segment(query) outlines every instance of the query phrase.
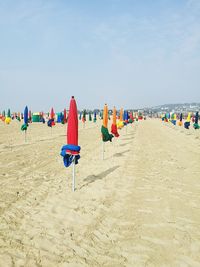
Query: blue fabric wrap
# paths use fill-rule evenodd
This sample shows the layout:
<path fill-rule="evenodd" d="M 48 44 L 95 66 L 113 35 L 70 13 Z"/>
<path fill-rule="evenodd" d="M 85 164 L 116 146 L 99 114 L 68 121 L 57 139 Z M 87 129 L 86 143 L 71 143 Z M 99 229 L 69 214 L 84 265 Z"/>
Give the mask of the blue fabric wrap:
<path fill-rule="evenodd" d="M 78 160 L 80 159 L 80 155 L 79 154 L 77 155 L 73 155 L 66 153 L 66 150 L 75 151 L 79 152 L 81 148 L 80 146 L 70 145 L 64 145 L 61 149 L 60 155 L 63 157 L 63 162 L 65 167 L 69 167 L 72 163 L 75 158 L 75 164 L 78 164 Z"/>
<path fill-rule="evenodd" d="M 48 126 L 51 127 L 52 127 L 52 125 L 53 119 L 49 119 L 47 123 Z"/>
<path fill-rule="evenodd" d="M 184 127 L 187 129 L 189 129 L 190 124 L 191 123 L 186 121 L 184 124 Z"/>

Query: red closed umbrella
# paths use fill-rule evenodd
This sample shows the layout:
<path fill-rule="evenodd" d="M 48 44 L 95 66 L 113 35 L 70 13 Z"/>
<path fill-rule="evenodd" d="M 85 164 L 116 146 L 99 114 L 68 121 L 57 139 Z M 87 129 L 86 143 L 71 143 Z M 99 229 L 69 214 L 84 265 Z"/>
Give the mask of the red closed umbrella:
<path fill-rule="evenodd" d="M 78 159 L 79 161 L 80 157 L 79 153 L 81 148 L 78 145 L 78 115 L 76 102 L 74 98 L 74 96 L 72 96 L 70 103 L 69 113 L 68 116 L 67 135 L 67 144 L 62 147 L 60 155 L 63 156 L 63 160 L 65 167 L 69 167 L 72 163 L 73 169 L 73 173 L 72 190 L 75 191 L 75 164 L 78 164 Z"/>
<path fill-rule="evenodd" d="M 70 103 L 70 105 L 68 117 L 67 134 L 67 144 L 69 145 L 78 146 L 78 115 L 76 102 L 74 98 L 74 96 L 72 96 Z M 67 152 L 71 152 L 71 154 L 75 155 L 79 153 L 79 152 L 72 150 L 67 150 Z"/>
<path fill-rule="evenodd" d="M 54 114 L 54 109 L 52 107 L 50 114 L 50 119 L 54 119 L 55 113 Z"/>
<path fill-rule="evenodd" d="M 50 118 L 47 124 L 49 127 L 55 126 L 55 120 L 54 122 L 55 115 L 53 107 L 52 106 L 50 114 Z"/>
<path fill-rule="evenodd" d="M 65 108 L 64 110 L 64 115 L 62 116 L 64 116 L 63 120 L 65 124 L 67 121 L 67 113 Z"/>
<path fill-rule="evenodd" d="M 30 109 L 29 111 L 29 119 L 28 117 L 30 123 L 31 121 L 32 123 L 32 114 Z"/>

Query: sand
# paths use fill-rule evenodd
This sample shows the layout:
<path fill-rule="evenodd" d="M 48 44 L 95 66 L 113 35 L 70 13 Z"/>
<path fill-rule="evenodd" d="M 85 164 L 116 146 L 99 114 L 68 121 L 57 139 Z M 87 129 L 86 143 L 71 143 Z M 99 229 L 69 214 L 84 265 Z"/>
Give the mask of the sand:
<path fill-rule="evenodd" d="M 85 129 L 80 122 L 79 131 L 79 143 L 81 147 L 81 158 L 76 168 L 76 192 L 71 192 L 72 168 L 65 168 L 59 155 L 61 147 L 66 143 L 65 132 L 65 125 L 56 125 L 52 130 L 45 125 L 34 122 L 29 128 L 27 134 L 27 143 L 24 142 L 24 133 L 20 131 L 20 123 L 16 121 L 7 126 L 0 121 L 0 183 L 1 187 L 0 196 L 0 266 L 43 266 L 47 267 L 64 266 L 74 267 L 85 266 L 104 266 L 108 267 L 129 266 L 171 266 L 196 267 L 200 265 L 200 131 L 191 129 L 187 131 L 183 128 L 164 123 L 157 119 L 149 119 L 144 121 L 137 122 L 120 131 L 120 138 L 111 143 L 105 143 L 104 161 L 102 158 L 102 146 L 100 130 L 101 122 L 86 122 Z"/>

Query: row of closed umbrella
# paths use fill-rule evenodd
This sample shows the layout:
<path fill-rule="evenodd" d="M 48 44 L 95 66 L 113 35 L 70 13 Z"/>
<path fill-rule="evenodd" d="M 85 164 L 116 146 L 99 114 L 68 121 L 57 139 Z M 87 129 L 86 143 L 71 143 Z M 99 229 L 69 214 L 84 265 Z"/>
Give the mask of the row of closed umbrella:
<path fill-rule="evenodd" d="M 76 102 L 74 97 L 73 95 L 70 101 L 70 104 L 68 116 L 68 122 L 67 127 L 66 140 L 67 144 L 63 146 L 62 146 L 60 155 L 63 157 L 63 162 L 65 167 L 68 167 L 72 165 L 72 190 L 75 191 L 75 165 L 79 163 L 78 162 L 80 158 L 80 152 L 81 148 L 78 144 L 78 114 Z M 111 130 L 112 134 L 109 133 L 108 128 L 108 106 L 106 105 L 104 106 L 103 117 L 103 124 L 101 129 L 103 141 L 105 141 L 103 143 L 107 141 L 112 141 L 113 136 L 118 137 L 119 135 L 117 131 L 116 108 L 113 109 L 113 120 Z M 24 110 L 24 123 L 21 128 L 22 131 L 25 131 L 25 142 L 26 140 L 26 133 L 28 126 L 28 119 L 29 115 L 28 111 L 28 107 L 26 106 Z M 54 121 L 55 114 L 53 109 L 52 107 L 50 114 L 50 120 Z M 122 120 L 123 113 L 124 112 L 120 111 L 120 117 Z M 64 116 L 66 116 L 66 111 L 64 111 Z"/>
<path fill-rule="evenodd" d="M 199 119 L 199 112 L 196 112 L 195 116 L 194 117 L 193 115 L 191 119 L 191 113 L 189 112 L 187 115 L 187 117 L 183 125 L 183 113 L 180 114 L 179 117 L 178 125 L 180 126 L 184 125 L 184 128 L 189 129 L 191 121 L 193 122 L 193 128 L 195 129 L 199 129 L 200 127 L 198 123 Z M 166 122 L 170 122 L 175 125 L 176 125 L 177 121 L 177 114 L 175 113 L 169 114 L 171 113 L 165 113 L 162 117 L 162 121 Z"/>

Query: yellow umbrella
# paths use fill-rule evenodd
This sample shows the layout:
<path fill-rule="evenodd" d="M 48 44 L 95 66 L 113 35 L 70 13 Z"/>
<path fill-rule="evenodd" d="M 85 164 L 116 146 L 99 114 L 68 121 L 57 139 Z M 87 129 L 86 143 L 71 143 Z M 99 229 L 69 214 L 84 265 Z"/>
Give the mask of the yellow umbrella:
<path fill-rule="evenodd" d="M 121 107 L 120 112 L 120 116 L 119 120 L 117 124 L 117 128 L 119 129 L 123 128 L 124 125 L 123 120 L 123 110 Z"/>
<path fill-rule="evenodd" d="M 114 106 L 113 111 L 113 125 L 116 125 L 116 108 Z"/>
<path fill-rule="evenodd" d="M 190 122 L 191 118 L 191 113 L 189 111 L 186 121 L 189 122 Z"/>
<path fill-rule="evenodd" d="M 123 121 L 123 109 L 121 107 L 120 112 L 120 121 Z"/>

